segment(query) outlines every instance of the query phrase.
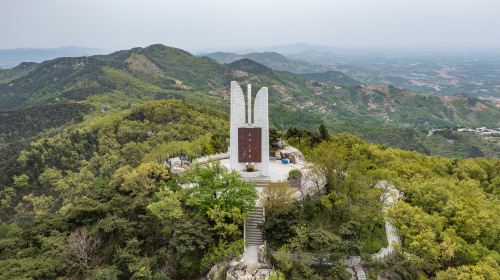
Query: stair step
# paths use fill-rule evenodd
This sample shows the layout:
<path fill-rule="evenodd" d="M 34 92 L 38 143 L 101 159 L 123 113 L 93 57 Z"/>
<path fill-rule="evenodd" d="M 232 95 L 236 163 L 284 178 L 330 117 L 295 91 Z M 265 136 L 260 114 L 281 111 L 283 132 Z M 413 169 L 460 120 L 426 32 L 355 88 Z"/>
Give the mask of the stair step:
<path fill-rule="evenodd" d="M 246 230 L 250 230 L 258 232 L 262 231 L 260 229 L 260 227 L 254 226 L 249 226 L 245 227 Z"/>
<path fill-rule="evenodd" d="M 246 229 L 251 229 L 255 230 L 260 231 L 260 227 L 257 225 L 249 225 L 247 224 L 245 228 Z"/>
<path fill-rule="evenodd" d="M 247 238 L 246 241 L 249 242 L 263 242 L 263 240 L 258 238 Z"/>
<path fill-rule="evenodd" d="M 252 214 L 248 215 L 248 217 L 257 217 L 262 218 L 264 215 L 261 213 L 250 213 Z"/>
<path fill-rule="evenodd" d="M 245 227 L 245 229 L 251 229 L 255 230 L 260 231 L 260 226 L 256 224 L 254 225 L 248 225 L 248 223 Z"/>

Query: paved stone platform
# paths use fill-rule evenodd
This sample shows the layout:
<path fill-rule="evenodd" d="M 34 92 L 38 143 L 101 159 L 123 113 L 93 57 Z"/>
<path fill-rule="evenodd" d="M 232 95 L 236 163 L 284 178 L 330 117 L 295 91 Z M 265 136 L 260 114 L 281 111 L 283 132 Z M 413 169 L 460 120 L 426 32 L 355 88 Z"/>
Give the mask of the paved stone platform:
<path fill-rule="evenodd" d="M 247 264 L 256 263 L 258 263 L 258 251 L 259 245 L 251 245 L 246 247 L 242 257 L 242 261 Z"/>
<path fill-rule="evenodd" d="M 302 170 L 304 168 L 304 164 L 300 162 L 298 163 L 294 163 L 284 164 L 280 162 L 282 161 L 276 160 L 270 160 L 269 165 L 269 176 L 265 177 L 261 176 L 255 179 L 266 180 L 272 182 L 282 182 L 287 180 L 289 172 L 294 169 Z M 221 164 L 230 170 L 230 163 L 229 159 L 221 159 Z"/>

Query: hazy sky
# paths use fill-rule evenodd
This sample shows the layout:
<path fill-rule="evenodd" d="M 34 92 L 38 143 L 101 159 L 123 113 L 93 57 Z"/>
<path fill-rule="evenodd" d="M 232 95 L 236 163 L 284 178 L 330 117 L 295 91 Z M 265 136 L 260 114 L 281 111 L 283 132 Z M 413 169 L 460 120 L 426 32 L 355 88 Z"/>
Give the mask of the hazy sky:
<path fill-rule="evenodd" d="M 159 43 L 194 50 L 243 46 L 267 46 L 303 42 L 341 47 L 414 48 L 438 49 L 449 48 L 500 48 L 500 0 L 282 0 L 44 0 L 0 0 L 0 48 L 82 46 L 109 49 L 126 48 Z"/>

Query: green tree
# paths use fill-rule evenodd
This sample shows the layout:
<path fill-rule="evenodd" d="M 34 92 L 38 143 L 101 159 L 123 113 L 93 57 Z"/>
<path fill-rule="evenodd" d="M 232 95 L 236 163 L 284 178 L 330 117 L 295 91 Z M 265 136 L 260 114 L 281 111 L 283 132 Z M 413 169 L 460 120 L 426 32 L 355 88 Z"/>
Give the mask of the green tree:
<path fill-rule="evenodd" d="M 321 140 L 326 141 L 330 139 L 330 136 L 328 130 L 324 124 L 321 124 L 319 127 L 319 132 Z"/>
<path fill-rule="evenodd" d="M 183 211 L 181 203 L 179 199 L 180 198 L 178 194 L 166 187 L 165 187 L 155 194 L 159 201 L 150 203 L 147 207 L 150 211 L 162 221 L 168 223 L 177 220 L 182 217 Z"/>
<path fill-rule="evenodd" d="M 29 179 L 28 175 L 24 174 L 22 174 L 18 176 L 14 176 L 13 180 L 16 187 L 21 189 L 29 187 Z"/>
<path fill-rule="evenodd" d="M 236 209 L 240 210 L 243 215 L 247 213 L 255 207 L 255 202 L 257 198 L 257 192 L 254 184 L 248 183 L 239 178 L 239 175 L 233 171 L 229 171 L 218 163 L 207 165 L 195 168 L 191 173 L 187 175 L 187 181 L 192 187 L 186 189 L 185 194 L 187 204 L 196 208 L 199 214 L 206 216 L 210 209 L 218 209 L 229 213 Z"/>
<path fill-rule="evenodd" d="M 450 268 L 446 270 L 438 272 L 436 276 L 436 280 L 452 280 L 483 279 L 500 279 L 500 265 L 499 267 L 498 262 L 490 258 L 484 261 L 478 263 L 474 265 L 466 265 L 455 268 Z"/>

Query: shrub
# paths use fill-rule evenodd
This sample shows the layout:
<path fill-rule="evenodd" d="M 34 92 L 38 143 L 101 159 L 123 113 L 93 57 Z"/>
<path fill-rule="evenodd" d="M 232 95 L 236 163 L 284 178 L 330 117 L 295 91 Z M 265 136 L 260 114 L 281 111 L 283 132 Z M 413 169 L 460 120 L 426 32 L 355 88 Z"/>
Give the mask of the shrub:
<path fill-rule="evenodd" d="M 278 183 L 269 183 L 264 189 L 260 199 L 261 204 L 265 207 L 266 212 L 270 214 L 280 209 L 288 208 L 294 201 L 294 190 L 289 186 L 288 182 L 280 182 Z"/>
<path fill-rule="evenodd" d="M 300 171 L 297 169 L 292 169 L 289 173 L 288 175 L 288 179 L 291 180 L 296 178 L 301 175 Z"/>
<path fill-rule="evenodd" d="M 244 239 L 240 239 L 233 242 L 229 243 L 223 240 L 215 246 L 211 247 L 208 251 L 203 257 L 201 261 L 201 272 L 208 270 L 214 265 L 219 262 L 225 261 L 229 261 L 243 253 L 244 247 Z"/>

